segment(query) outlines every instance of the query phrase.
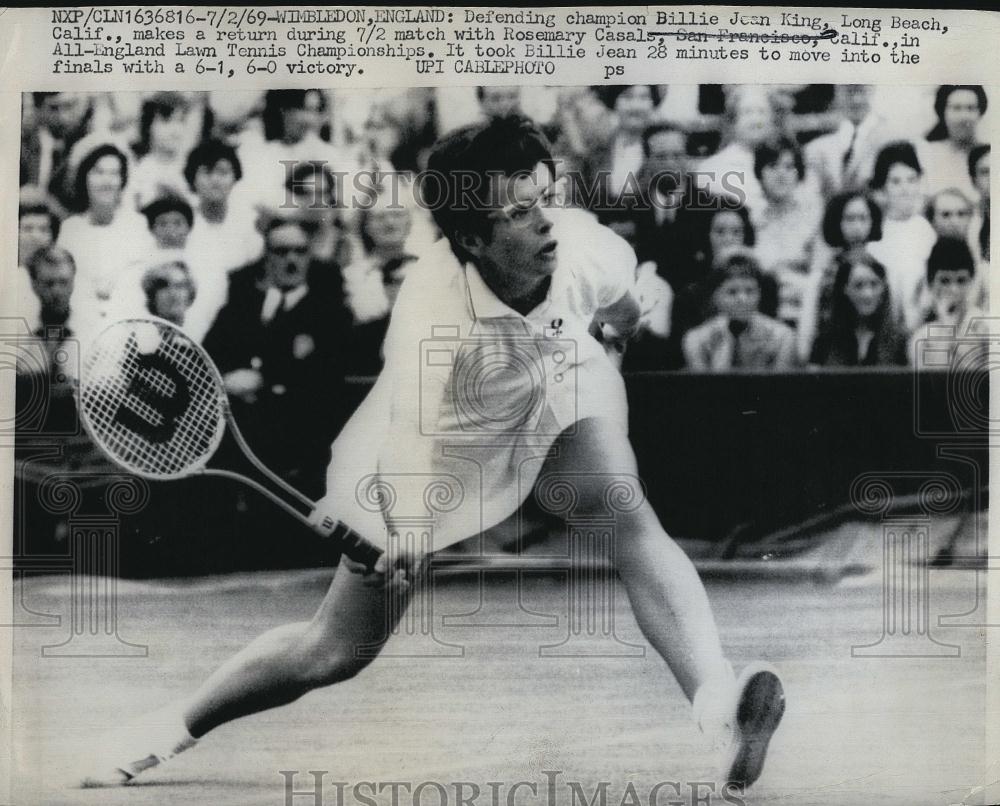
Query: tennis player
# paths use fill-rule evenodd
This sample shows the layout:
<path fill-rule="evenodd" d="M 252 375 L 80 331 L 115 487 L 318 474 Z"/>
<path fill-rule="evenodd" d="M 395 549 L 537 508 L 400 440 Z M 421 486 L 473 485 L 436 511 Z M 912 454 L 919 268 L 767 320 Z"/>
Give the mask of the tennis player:
<path fill-rule="evenodd" d="M 223 723 L 291 702 L 310 691 L 351 678 L 366 666 L 394 627 L 429 555 L 506 522 L 534 490 L 557 478 L 573 487 L 576 514 L 605 513 L 607 478 L 617 478 L 637 492 L 632 504 L 616 512 L 614 559 L 645 637 L 664 659 L 693 707 L 694 719 L 725 752 L 720 773 L 727 782 L 749 785 L 760 776 L 767 746 L 785 708 L 782 684 L 771 667 L 754 663 L 737 677 L 723 652 L 705 590 L 690 560 L 666 533 L 642 493 L 627 432 L 627 406 L 622 376 L 592 332 L 599 326 L 613 340 L 623 341 L 636 331 L 641 313 L 633 292 L 636 258 L 627 244 L 584 212 L 559 208 L 555 165 L 545 138 L 529 120 L 514 115 L 457 130 L 437 144 L 429 161 L 426 199 L 445 238 L 410 268 L 396 303 L 385 345 L 385 365 L 379 380 L 333 446 L 327 494 L 313 515 L 317 525 L 338 519 L 385 551 L 372 568 L 345 558 L 312 620 L 272 629 L 229 660 L 185 701 L 169 706 L 102 745 L 102 753 L 83 785 L 121 785 L 178 754 Z M 436 481 L 452 486 L 449 503 L 440 507 L 429 542 L 393 541 L 405 531 L 398 518 L 427 508 L 427 485 Z"/>

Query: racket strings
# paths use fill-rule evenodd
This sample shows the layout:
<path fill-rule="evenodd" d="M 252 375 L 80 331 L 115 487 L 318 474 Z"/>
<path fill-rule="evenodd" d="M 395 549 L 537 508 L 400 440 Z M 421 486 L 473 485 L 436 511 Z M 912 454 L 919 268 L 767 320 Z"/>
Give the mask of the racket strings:
<path fill-rule="evenodd" d="M 93 437 L 125 467 L 146 475 L 167 478 L 183 475 L 201 467 L 217 447 L 224 429 L 223 392 L 216 372 L 204 352 L 180 331 L 165 324 L 145 321 L 128 321 L 114 324 L 100 335 L 87 355 L 81 379 L 81 409 Z"/>

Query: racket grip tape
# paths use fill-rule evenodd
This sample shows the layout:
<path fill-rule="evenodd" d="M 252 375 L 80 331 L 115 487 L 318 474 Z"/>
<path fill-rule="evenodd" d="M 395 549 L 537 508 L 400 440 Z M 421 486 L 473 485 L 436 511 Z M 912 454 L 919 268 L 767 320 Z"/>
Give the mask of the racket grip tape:
<path fill-rule="evenodd" d="M 343 523 L 335 520 L 329 516 L 323 516 L 313 527 L 323 536 L 329 537 L 337 543 L 344 554 L 352 559 L 365 565 L 368 569 L 372 569 L 383 552 L 356 532 L 352 530 Z"/>

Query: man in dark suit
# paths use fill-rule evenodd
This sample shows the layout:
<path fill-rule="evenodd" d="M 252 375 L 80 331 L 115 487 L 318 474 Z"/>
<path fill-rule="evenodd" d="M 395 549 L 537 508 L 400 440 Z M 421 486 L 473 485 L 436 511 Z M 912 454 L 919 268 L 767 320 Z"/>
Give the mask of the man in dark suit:
<path fill-rule="evenodd" d="M 315 291 L 310 282 L 315 266 L 311 260 L 309 236 L 299 221 L 274 221 L 266 235 L 266 249 L 263 259 L 236 272 L 231 281 L 229 298 L 205 338 L 204 346 L 220 368 L 237 422 L 253 451 L 272 469 L 307 495 L 318 496 L 323 492 L 330 445 L 344 420 L 342 354 L 344 342 L 343 318 L 328 294 Z"/>

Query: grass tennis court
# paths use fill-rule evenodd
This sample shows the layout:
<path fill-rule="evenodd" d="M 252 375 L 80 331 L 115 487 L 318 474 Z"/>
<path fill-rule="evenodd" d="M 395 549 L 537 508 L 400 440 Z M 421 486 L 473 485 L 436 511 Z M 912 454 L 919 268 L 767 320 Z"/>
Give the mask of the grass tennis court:
<path fill-rule="evenodd" d="M 539 796 L 524 787 L 510 797 L 513 804 L 546 803 L 546 771 L 558 771 L 557 804 L 574 805 L 573 781 L 588 800 L 605 780 L 608 805 L 619 806 L 631 781 L 643 806 L 657 782 L 680 782 L 682 789 L 660 788 L 656 803 L 693 802 L 690 782 L 711 781 L 710 757 L 681 694 L 659 657 L 647 647 L 644 657 L 539 658 L 539 645 L 556 644 L 566 635 L 566 587 L 557 574 L 525 573 L 521 609 L 515 604 L 513 572 L 486 573 L 485 604 L 473 617 L 481 595 L 474 575 L 452 573 L 442 580 L 434 600 L 435 635 L 446 644 L 464 647 L 464 657 L 382 657 L 357 678 L 309 695 L 292 705 L 222 727 L 140 785 L 114 790 L 62 789 L 57 780 L 81 751 L 104 731 L 189 691 L 227 657 L 272 625 L 308 618 L 324 591 L 329 574 L 317 570 L 144 583 L 122 581 L 118 590 L 120 637 L 148 646 L 148 658 L 41 658 L 40 646 L 65 640 L 66 626 L 15 628 L 16 804 L 234 804 L 339 804 L 334 781 L 348 782 L 345 806 L 355 782 L 440 781 L 454 804 L 455 782 L 473 782 L 483 789 L 476 803 L 492 806 L 487 782 L 517 783 L 536 782 Z M 938 641 L 961 647 L 960 658 L 852 658 L 851 646 L 876 642 L 882 627 L 882 573 L 846 578 L 837 584 L 715 577 L 706 581 L 727 650 L 737 666 L 757 657 L 777 664 L 784 678 L 789 706 L 760 781 L 745 797 L 747 803 L 811 806 L 959 804 L 973 786 L 984 784 L 985 630 L 938 625 L 938 615 L 971 611 L 986 575 L 967 570 L 931 569 L 931 632 Z M 38 577 L 19 585 L 24 605 L 37 613 L 66 613 L 69 583 L 57 577 Z M 308 770 L 327 770 L 322 800 L 301 794 L 287 800 L 282 770 L 298 770 L 297 790 L 312 789 Z M 616 591 L 618 635 L 625 642 L 644 645 L 621 589 Z M 394 638 L 386 651 L 400 655 L 428 646 L 420 636 Z M 439 804 L 437 790 L 426 789 L 420 803 Z M 391 804 L 390 788 L 373 799 Z M 404 789 L 399 804 L 412 803 Z"/>

